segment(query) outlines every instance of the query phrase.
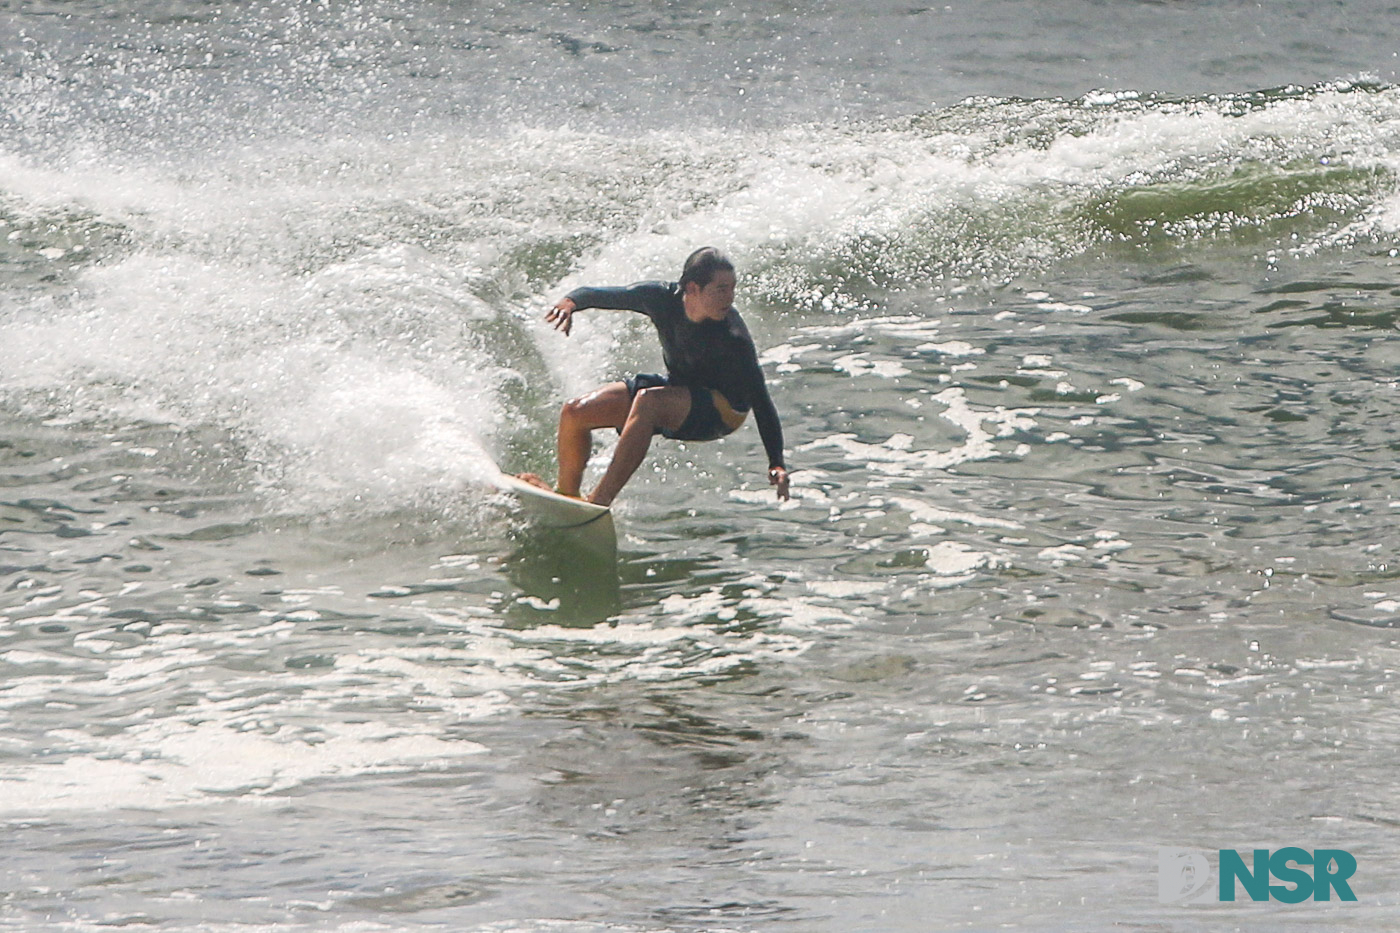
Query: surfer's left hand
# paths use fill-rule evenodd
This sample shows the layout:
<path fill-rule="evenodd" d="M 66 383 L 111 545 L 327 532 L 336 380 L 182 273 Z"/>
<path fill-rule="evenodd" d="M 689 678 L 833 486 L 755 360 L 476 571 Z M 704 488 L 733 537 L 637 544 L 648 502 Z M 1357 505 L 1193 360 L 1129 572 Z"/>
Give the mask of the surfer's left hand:
<path fill-rule="evenodd" d="M 787 469 L 783 467 L 771 467 L 768 472 L 769 483 L 777 487 L 777 494 L 778 498 L 785 501 L 789 499 L 789 473 Z"/>

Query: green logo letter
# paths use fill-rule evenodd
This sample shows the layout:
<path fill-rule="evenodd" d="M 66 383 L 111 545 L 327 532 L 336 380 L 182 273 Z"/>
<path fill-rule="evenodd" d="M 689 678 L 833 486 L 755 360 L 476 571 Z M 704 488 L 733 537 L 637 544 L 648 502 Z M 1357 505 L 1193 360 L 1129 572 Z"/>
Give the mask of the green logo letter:
<path fill-rule="evenodd" d="M 1314 862 L 1311 853 L 1298 847 L 1287 847 L 1275 851 L 1269 861 L 1270 870 L 1274 877 L 1286 884 L 1271 885 L 1269 890 L 1276 899 L 1285 903 L 1294 904 L 1300 903 L 1312 896 L 1314 885 L 1312 876 L 1302 868 L 1290 867 L 1288 862 L 1296 862 L 1300 865 L 1310 865 Z M 1286 886 L 1287 882 L 1295 886 L 1291 889 Z"/>
<path fill-rule="evenodd" d="M 1347 851 L 1336 849 L 1324 849 L 1315 851 L 1314 870 L 1315 874 L 1314 901 L 1330 901 L 1330 888 L 1335 887 L 1340 899 L 1344 901 L 1355 901 L 1356 897 L 1346 881 L 1357 871 L 1357 860 Z"/>
<path fill-rule="evenodd" d="M 1246 868 L 1241 857 L 1236 850 L 1219 850 L 1219 900 L 1233 902 L 1235 898 L 1235 879 L 1241 880 L 1252 901 L 1267 901 L 1269 897 L 1269 851 L 1265 849 L 1255 849 L 1253 858 L 1254 866 L 1252 875 Z"/>

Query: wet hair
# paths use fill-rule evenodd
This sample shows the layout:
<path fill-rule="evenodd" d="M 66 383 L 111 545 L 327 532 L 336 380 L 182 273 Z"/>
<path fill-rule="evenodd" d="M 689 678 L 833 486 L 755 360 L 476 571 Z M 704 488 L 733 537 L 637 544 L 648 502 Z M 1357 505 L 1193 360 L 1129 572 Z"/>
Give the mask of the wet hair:
<path fill-rule="evenodd" d="M 703 247 L 693 252 L 686 260 L 679 283 L 682 290 L 692 281 L 702 288 L 707 287 L 719 271 L 735 272 L 735 266 L 719 249 L 712 247 Z"/>

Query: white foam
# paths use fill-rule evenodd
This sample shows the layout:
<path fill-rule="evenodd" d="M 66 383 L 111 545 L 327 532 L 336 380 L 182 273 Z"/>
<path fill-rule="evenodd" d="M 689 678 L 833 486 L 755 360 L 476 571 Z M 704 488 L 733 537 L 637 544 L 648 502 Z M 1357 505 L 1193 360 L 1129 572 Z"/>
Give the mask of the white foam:
<path fill-rule="evenodd" d="M 806 588 L 819 595 L 831 598 L 845 598 L 871 595 L 888 589 L 888 583 L 884 582 L 849 580 L 821 580 L 805 582 Z"/>
<path fill-rule="evenodd" d="M 63 668 L 81 667 L 81 662 L 73 660 L 42 653 L 18 649 L 0 652 L 0 662 L 16 666 L 31 666 L 40 665 Z"/>
<path fill-rule="evenodd" d="M 761 362 L 775 364 L 776 372 L 783 374 L 801 371 L 802 366 L 796 362 L 797 358 L 810 351 L 821 348 L 820 344 L 795 345 L 788 343 L 767 348 L 760 356 Z"/>
<path fill-rule="evenodd" d="M 447 741 L 427 734 L 399 735 L 380 725 L 333 724 L 305 737 L 284 729 L 267 734 L 234 731 L 224 725 L 167 720 L 126 728 L 118 740 L 93 753 L 69 753 L 59 762 L 0 767 L 0 809 L 16 814 L 78 809 L 155 808 L 201 802 L 211 796 L 237 792 L 244 801 L 283 791 L 309 780 L 443 766 L 454 759 L 486 751 L 483 746 L 467 741 Z M 52 749 L 50 758 L 63 753 Z"/>
<path fill-rule="evenodd" d="M 863 328 L 887 334 L 897 338 L 909 340 L 923 340 L 932 339 L 938 336 L 941 328 L 941 321 L 936 318 L 931 319 L 913 316 L 873 318 L 862 321 Z"/>
<path fill-rule="evenodd" d="M 832 364 L 839 370 L 843 371 L 854 377 L 858 377 L 871 375 L 882 378 L 895 378 L 909 374 L 909 370 L 901 363 L 891 360 L 871 360 L 866 354 L 851 354 L 835 359 Z"/>
<path fill-rule="evenodd" d="M 920 500 L 898 496 L 892 496 L 891 501 L 908 511 L 913 519 L 922 522 L 955 522 L 978 527 L 1000 528 L 1010 530 L 1019 530 L 1023 528 L 1022 524 L 1010 520 L 981 516 L 974 513 L 950 511 L 932 506 Z"/>
<path fill-rule="evenodd" d="M 941 576 L 957 578 L 963 580 L 969 579 L 973 572 L 996 563 L 994 555 L 980 551 L 960 542 L 942 541 L 929 550 L 926 565 L 935 573 Z"/>
<path fill-rule="evenodd" d="M 1058 567 L 1066 563 L 1082 561 L 1087 551 L 1085 547 L 1073 544 L 1066 544 L 1042 549 L 1038 555 L 1041 559 L 1048 560 Z"/>
<path fill-rule="evenodd" d="M 249 447 L 252 460 L 264 462 L 266 483 L 313 506 L 357 495 L 400 501 L 420 489 L 479 481 L 489 474 L 488 440 L 496 431 L 494 385 L 501 377 L 492 366 L 420 365 L 407 351 L 386 344 L 364 329 L 321 323 L 344 310 L 339 295 L 320 278 L 302 286 L 269 269 L 256 271 L 182 257 L 139 255 L 85 272 L 86 312 L 36 310 L 0 327 L 0 367 L 10 388 L 89 383 L 119 387 L 114 395 L 98 390 L 76 399 L 92 408 L 77 414 L 190 424 L 220 424 Z"/>
<path fill-rule="evenodd" d="M 811 505 L 819 506 L 829 502 L 829 496 L 821 489 L 812 484 L 814 477 L 804 475 L 790 491 L 790 498 L 786 500 L 779 500 L 773 487 L 757 489 L 731 489 L 727 496 L 732 500 L 775 509 L 779 511 L 791 511 Z"/>
<path fill-rule="evenodd" d="M 925 352 L 932 352 L 947 356 L 959 357 L 985 354 L 985 350 L 964 341 L 948 341 L 941 343 L 927 343 L 921 344 L 915 349 Z"/>
<path fill-rule="evenodd" d="M 964 389 L 952 386 L 930 398 L 946 406 L 941 416 L 964 430 L 967 435 L 961 444 L 947 451 L 911 449 L 912 437 L 897 433 L 879 445 L 858 441 L 856 435 L 841 433 L 816 440 L 800 447 L 801 451 L 835 448 L 845 452 L 845 459 L 865 462 L 871 470 L 898 475 L 922 475 L 963 463 L 1002 455 L 994 443 L 997 438 L 1028 430 L 1035 425 L 1033 416 L 1039 413 L 1039 409 L 1008 409 L 976 410 L 966 401 Z"/>

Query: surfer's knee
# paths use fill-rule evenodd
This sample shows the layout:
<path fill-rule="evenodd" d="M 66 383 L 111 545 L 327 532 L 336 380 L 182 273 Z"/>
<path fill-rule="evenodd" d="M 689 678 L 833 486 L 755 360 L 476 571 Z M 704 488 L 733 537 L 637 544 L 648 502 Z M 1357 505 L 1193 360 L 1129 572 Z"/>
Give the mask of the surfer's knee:
<path fill-rule="evenodd" d="M 583 417 L 587 409 L 587 397 L 577 397 L 566 400 L 561 408 L 561 419 L 575 421 Z"/>
<path fill-rule="evenodd" d="M 659 387 L 643 388 L 637 392 L 632 404 L 631 413 L 653 423 L 659 416 L 664 406 L 665 396 L 663 388 Z"/>
<path fill-rule="evenodd" d="M 690 395 L 688 390 L 671 387 L 653 387 L 639 391 L 634 399 L 629 419 L 634 418 L 643 423 L 652 430 L 665 429 L 676 429 L 688 414 L 690 407 Z"/>
<path fill-rule="evenodd" d="M 570 399 L 563 404 L 560 417 L 562 422 L 582 426 L 590 429 L 610 420 L 606 416 L 606 406 L 601 404 L 595 393 Z"/>
<path fill-rule="evenodd" d="M 631 405 L 625 383 L 618 383 L 608 385 L 582 396 L 567 400 L 562 407 L 560 418 L 562 424 L 578 425 L 591 429 L 606 426 L 620 427 L 627 416 Z"/>

